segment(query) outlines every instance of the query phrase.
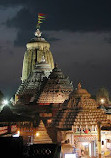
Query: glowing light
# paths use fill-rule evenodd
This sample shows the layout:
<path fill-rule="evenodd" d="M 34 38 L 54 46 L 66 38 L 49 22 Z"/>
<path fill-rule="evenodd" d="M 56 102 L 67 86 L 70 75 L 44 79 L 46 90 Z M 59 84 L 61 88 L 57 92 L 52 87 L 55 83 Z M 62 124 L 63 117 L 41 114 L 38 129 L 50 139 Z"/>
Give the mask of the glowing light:
<path fill-rule="evenodd" d="M 40 135 L 37 131 L 36 136 L 37 137 Z"/>
<path fill-rule="evenodd" d="M 18 132 L 12 136 L 14 137 L 19 137 L 20 135 L 20 131 L 16 131 Z"/>
<path fill-rule="evenodd" d="M 83 142 L 82 145 L 86 146 L 90 143 L 87 142 Z"/>
<path fill-rule="evenodd" d="M 8 103 L 8 100 L 6 99 L 4 100 L 3 100 L 2 104 L 5 105 L 9 104 Z"/>
<path fill-rule="evenodd" d="M 76 154 L 65 154 L 65 158 L 76 158 Z"/>
<path fill-rule="evenodd" d="M 52 121 L 52 119 L 50 119 L 46 121 L 48 122 L 46 123 L 49 123 L 49 125 Z"/>
<path fill-rule="evenodd" d="M 104 104 L 105 103 L 105 99 L 103 98 L 100 99 L 101 104 Z"/>

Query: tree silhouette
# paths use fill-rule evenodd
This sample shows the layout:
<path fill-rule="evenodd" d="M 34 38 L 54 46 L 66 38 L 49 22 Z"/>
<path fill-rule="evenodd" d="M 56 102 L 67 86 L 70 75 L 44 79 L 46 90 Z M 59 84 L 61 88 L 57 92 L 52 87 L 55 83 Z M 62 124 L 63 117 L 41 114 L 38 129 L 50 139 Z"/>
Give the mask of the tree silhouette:
<path fill-rule="evenodd" d="M 0 91 L 0 105 L 2 101 L 4 96 L 1 90 Z"/>
<path fill-rule="evenodd" d="M 105 100 L 105 104 L 109 104 L 109 93 L 107 89 L 103 87 L 101 88 L 97 91 L 96 98 L 97 101 L 100 105 L 100 100 L 103 99 Z"/>

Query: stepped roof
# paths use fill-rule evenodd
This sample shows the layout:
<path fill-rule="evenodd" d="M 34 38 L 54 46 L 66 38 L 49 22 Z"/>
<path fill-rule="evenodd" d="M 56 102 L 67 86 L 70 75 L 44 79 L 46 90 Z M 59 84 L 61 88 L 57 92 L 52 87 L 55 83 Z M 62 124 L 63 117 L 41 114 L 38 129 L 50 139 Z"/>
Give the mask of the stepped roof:
<path fill-rule="evenodd" d="M 39 144 L 43 144 L 52 143 L 52 139 L 50 137 L 47 132 L 47 129 L 46 129 L 44 124 L 42 120 L 41 120 L 39 125 L 37 129 L 36 135 L 34 139 L 34 143 Z"/>
<path fill-rule="evenodd" d="M 78 88 L 73 91 L 72 96 L 74 96 L 76 98 L 86 97 L 90 98 L 91 96 L 86 89 L 81 88 L 81 83 L 79 83 L 78 86 Z"/>
<path fill-rule="evenodd" d="M 54 68 L 49 76 L 45 86 L 44 85 L 43 91 L 40 96 L 39 101 L 38 99 L 38 103 L 60 103 L 64 102 L 67 98 L 68 100 L 69 95 L 72 91 L 73 90 L 73 86 L 71 82 L 70 83 L 69 78 L 64 75 L 60 68 L 57 67 L 59 66 L 55 66 L 55 68 Z"/>
<path fill-rule="evenodd" d="M 63 108 L 59 110 L 57 114 L 53 120 L 52 125 L 57 126 L 55 127 L 61 128 L 65 130 L 71 129 L 72 128 L 72 124 L 75 129 L 79 128 L 86 129 L 90 128 L 90 129 L 94 128 L 93 129 L 97 128 L 97 122 L 99 121 L 103 124 L 107 123 L 107 117 L 104 111 L 105 110 L 99 109 L 98 110 L 98 106 L 95 100 L 90 98 L 91 95 L 87 92 L 87 90 L 81 88 L 80 84 L 79 83 L 78 89 L 73 92 L 72 93 L 68 101 L 69 102 L 63 103 L 68 105 L 65 106 L 65 109 Z"/>

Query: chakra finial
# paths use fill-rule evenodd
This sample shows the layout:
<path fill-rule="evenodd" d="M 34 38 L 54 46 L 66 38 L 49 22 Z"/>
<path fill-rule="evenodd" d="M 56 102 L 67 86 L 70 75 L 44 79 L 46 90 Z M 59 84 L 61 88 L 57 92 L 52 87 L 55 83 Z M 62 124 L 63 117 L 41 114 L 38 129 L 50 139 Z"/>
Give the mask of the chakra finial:
<path fill-rule="evenodd" d="M 35 37 L 36 35 L 39 39 L 41 37 L 42 31 L 41 33 L 39 29 L 37 29 L 35 33 Z"/>

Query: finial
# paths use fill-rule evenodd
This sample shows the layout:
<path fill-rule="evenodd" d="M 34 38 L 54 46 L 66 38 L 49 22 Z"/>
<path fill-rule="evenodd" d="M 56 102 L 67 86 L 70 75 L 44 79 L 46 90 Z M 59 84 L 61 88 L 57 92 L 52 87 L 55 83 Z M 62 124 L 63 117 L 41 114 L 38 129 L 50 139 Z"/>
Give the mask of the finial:
<path fill-rule="evenodd" d="M 39 29 L 37 29 L 35 33 L 35 37 L 36 35 L 39 39 L 41 37 L 42 31 L 41 33 Z"/>
<path fill-rule="evenodd" d="M 45 62 L 46 61 L 44 55 L 43 55 L 41 59 L 41 62 Z"/>
<path fill-rule="evenodd" d="M 42 32 L 40 32 L 40 29 L 39 31 L 40 27 L 40 24 L 43 23 L 44 19 L 45 21 L 45 14 L 41 13 L 38 13 L 38 20 L 36 28 L 35 37 L 36 35 L 39 39 L 41 36 Z"/>
<path fill-rule="evenodd" d="M 81 89 L 81 83 L 78 83 L 78 89 Z"/>

